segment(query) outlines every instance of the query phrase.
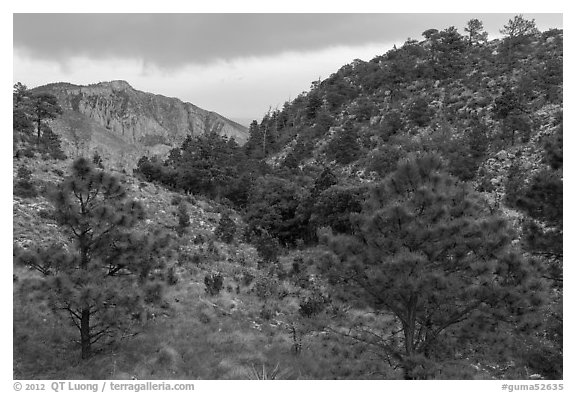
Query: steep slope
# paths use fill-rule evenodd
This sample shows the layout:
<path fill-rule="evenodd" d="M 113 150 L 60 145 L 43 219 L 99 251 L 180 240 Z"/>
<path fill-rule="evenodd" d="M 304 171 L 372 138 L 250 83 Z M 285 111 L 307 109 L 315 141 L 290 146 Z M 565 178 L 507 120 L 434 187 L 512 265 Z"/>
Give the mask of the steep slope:
<path fill-rule="evenodd" d="M 268 163 L 278 167 L 332 166 L 353 177 L 360 176 L 377 181 L 393 170 L 397 160 L 412 152 L 435 151 L 446 160 L 451 172 L 463 180 L 476 182 L 481 190 L 497 190 L 501 197 L 512 161 L 520 163 L 527 179 L 540 167 L 548 138 L 561 131 L 563 34 L 559 29 L 528 36 L 509 38 L 470 45 L 466 38 L 450 28 L 440 32 L 434 30 L 422 41 L 409 40 L 405 44 L 367 62 L 359 60 L 344 66 L 325 80 L 314 82 L 310 91 L 285 104 L 283 109 L 267 114 L 259 124 L 251 126 L 251 137 L 245 147 L 261 154 L 263 144 Z M 261 135 L 266 135 L 265 145 Z"/>
<path fill-rule="evenodd" d="M 80 86 L 67 83 L 56 83 L 34 88 L 35 92 L 47 92 L 56 96 L 65 113 L 52 124 L 53 129 L 64 137 L 67 152 L 73 155 L 99 150 L 103 155 L 119 161 L 122 166 L 133 166 L 137 157 L 143 154 L 164 154 L 174 145 L 182 142 L 188 134 L 196 135 L 213 132 L 235 139 L 241 145 L 247 140 L 247 131 L 245 127 L 216 113 L 207 111 L 192 104 L 183 102 L 176 98 L 171 98 L 135 90 L 126 81 L 111 81 L 85 86 Z"/>

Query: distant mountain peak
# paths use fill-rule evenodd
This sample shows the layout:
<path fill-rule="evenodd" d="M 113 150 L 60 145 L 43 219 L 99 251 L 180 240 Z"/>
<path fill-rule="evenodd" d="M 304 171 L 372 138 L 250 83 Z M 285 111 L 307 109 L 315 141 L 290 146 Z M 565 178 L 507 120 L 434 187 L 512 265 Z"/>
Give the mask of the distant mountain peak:
<path fill-rule="evenodd" d="M 189 135 L 200 135 L 212 132 L 234 139 L 241 145 L 249 138 L 247 128 L 214 112 L 208 111 L 178 99 L 136 90 L 126 80 L 112 80 L 86 85 L 76 85 L 64 82 L 54 83 L 32 89 L 47 92 L 55 95 L 64 111 L 63 115 L 52 124 L 53 129 L 69 142 L 71 153 L 81 148 L 88 151 L 97 150 L 102 153 L 126 158 L 131 151 L 131 158 L 125 160 L 130 166 L 134 166 L 138 157 L 145 154 L 166 154 L 171 147 L 178 146 Z"/>
<path fill-rule="evenodd" d="M 110 81 L 106 81 L 98 83 L 97 85 L 102 86 L 109 86 L 114 90 L 122 91 L 123 90 L 130 89 L 134 90 L 134 89 L 127 81 L 123 80 L 114 80 Z"/>

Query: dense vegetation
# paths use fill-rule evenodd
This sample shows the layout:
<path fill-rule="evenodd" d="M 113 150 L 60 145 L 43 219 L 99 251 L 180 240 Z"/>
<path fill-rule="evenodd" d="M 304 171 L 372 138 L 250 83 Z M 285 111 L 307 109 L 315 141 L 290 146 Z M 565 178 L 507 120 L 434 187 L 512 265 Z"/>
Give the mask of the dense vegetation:
<path fill-rule="evenodd" d="M 489 41 L 480 20 L 469 20 L 463 36 L 454 28 L 424 30 L 422 41 L 411 40 L 369 61 L 355 60 L 324 80 L 312 83 L 311 89 L 250 125 L 250 138 L 244 146 L 213 133 L 187 138 L 164 157 L 141 157 L 134 174 L 141 180 L 140 191 L 153 183 L 178 196 L 171 200 L 172 215 L 164 227 L 178 235 L 165 237 L 155 230 L 147 241 L 133 238 L 131 231 L 145 217 L 134 202 L 127 211 L 121 185 L 85 160 L 74 163 L 72 174 L 50 196 L 55 209 L 52 215 L 74 245 L 71 249 L 18 247 L 17 259 L 50 278 L 38 288 L 58 300 L 58 309 L 69 312 L 80 333 L 83 358 L 94 355 L 85 344 L 113 331 L 126 335 L 132 322 L 126 317 L 163 302 L 151 292 L 167 283 L 182 300 L 183 277 L 202 284 L 198 297 L 236 300 L 213 304 L 222 314 L 219 318 L 200 312 L 198 330 L 206 332 L 214 321 L 228 334 L 253 320 L 294 372 L 279 373 L 279 361 L 266 364 L 277 378 L 562 378 L 563 145 L 562 130 L 562 30 L 538 31 L 533 21 L 517 16 L 502 28 L 503 39 Z M 41 140 L 54 140 L 45 121 L 58 115 L 57 105 L 48 97 L 31 97 L 21 84 L 14 91 L 14 142 L 40 153 Z M 19 166 L 14 191 L 23 199 L 39 197 L 30 169 Z M 209 232 L 198 231 L 200 219 L 191 217 L 192 207 L 207 205 L 203 200 L 217 205 L 219 212 Z M 93 308 L 126 324 L 109 325 L 110 318 L 96 318 L 104 333 L 83 329 L 84 314 Z M 99 287 L 88 296 L 67 287 L 79 280 Z M 199 307 L 185 294 L 187 301 L 162 308 L 188 306 L 186 315 Z M 177 255 L 160 258 L 158 253 L 170 242 Z M 262 377 L 253 366 L 248 374 L 225 374 L 234 377 Z M 149 282 L 146 294 L 139 294 L 134 281 Z M 102 158 L 96 153 L 91 161 L 102 169 Z M 109 187 L 121 193 L 116 200 Z M 114 313 L 104 312 L 112 302 Z"/>

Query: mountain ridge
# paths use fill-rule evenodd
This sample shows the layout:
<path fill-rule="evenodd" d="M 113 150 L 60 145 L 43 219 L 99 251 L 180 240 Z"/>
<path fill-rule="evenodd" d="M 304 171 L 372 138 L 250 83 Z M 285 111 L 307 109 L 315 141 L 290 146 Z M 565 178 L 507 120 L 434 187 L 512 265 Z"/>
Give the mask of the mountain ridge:
<path fill-rule="evenodd" d="M 123 167 L 134 167 L 138 155 L 147 154 L 163 156 L 174 146 L 179 144 L 189 135 L 199 135 L 211 132 L 234 139 L 241 145 L 245 143 L 248 137 L 247 128 L 213 111 L 209 111 L 174 97 L 168 97 L 135 89 L 126 80 L 113 80 L 86 85 L 77 85 L 66 82 L 56 82 L 34 88 L 30 91 L 54 94 L 65 113 L 51 124 L 52 128 L 63 137 L 65 150 L 70 154 L 77 155 L 98 151 Z"/>

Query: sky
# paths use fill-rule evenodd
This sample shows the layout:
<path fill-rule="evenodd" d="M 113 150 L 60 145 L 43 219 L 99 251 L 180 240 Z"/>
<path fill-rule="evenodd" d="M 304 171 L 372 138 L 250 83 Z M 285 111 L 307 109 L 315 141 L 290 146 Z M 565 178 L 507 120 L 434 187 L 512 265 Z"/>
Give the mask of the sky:
<path fill-rule="evenodd" d="M 395 44 L 399 46 L 409 38 L 422 39 L 421 33 L 429 28 L 444 29 L 454 25 L 463 35 L 466 22 L 474 17 L 482 20 L 490 38 L 498 38 L 500 29 L 516 14 L 453 14 L 441 13 L 429 14 L 371 13 L 357 14 L 140 14 L 28 14 L 15 13 L 13 17 L 13 83 L 19 81 L 30 87 L 61 81 L 82 85 L 118 79 L 127 80 L 135 89 L 178 98 L 244 123 L 261 118 L 268 109 L 281 108 L 284 102 L 309 89 L 312 81 L 326 78 L 355 59 L 368 60 L 389 50 Z M 525 13 L 523 17 L 534 20 L 541 31 L 562 27 L 562 14 L 535 14 Z"/>

